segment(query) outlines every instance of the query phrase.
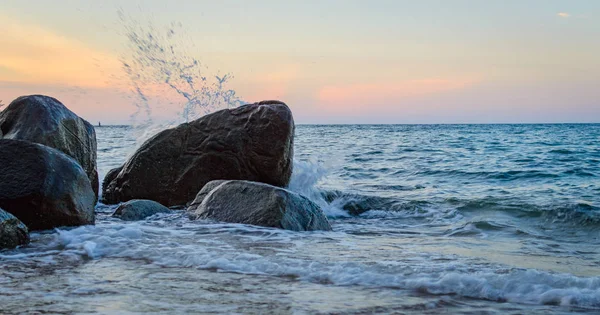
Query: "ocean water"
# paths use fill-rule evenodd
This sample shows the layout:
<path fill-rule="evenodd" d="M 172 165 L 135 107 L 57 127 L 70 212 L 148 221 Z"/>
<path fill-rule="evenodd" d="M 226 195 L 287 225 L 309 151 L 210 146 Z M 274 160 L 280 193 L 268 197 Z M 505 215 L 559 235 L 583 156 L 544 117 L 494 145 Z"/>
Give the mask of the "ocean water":
<path fill-rule="evenodd" d="M 32 234 L 32 243 L 24 248 L 0 251 L 0 313 L 120 313 L 143 312 L 172 313 L 280 313 L 526 314 L 600 313 L 600 125 L 301 125 L 296 128 L 294 173 L 290 189 L 303 193 L 321 205 L 332 223 L 333 232 L 295 232 L 241 225 L 189 220 L 183 212 L 157 215 L 140 222 L 125 222 L 109 217 L 116 207 L 98 204 L 96 225 Z M 97 127 L 99 171 L 102 177 L 111 168 L 121 165 L 136 146 L 136 140 L 128 127 Z"/>

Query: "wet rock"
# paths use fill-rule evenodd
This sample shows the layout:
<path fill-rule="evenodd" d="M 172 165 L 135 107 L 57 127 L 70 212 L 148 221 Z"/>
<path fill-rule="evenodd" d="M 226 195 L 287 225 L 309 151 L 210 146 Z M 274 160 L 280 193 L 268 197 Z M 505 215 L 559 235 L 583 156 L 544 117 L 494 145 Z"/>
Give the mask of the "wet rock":
<path fill-rule="evenodd" d="M 168 213 L 172 211 L 168 208 L 154 201 L 148 200 L 131 200 L 127 202 L 120 205 L 113 214 L 112 216 L 119 218 L 126 221 L 131 221 L 142 220 L 148 217 L 158 213 Z"/>
<path fill-rule="evenodd" d="M 115 168 L 108 171 L 104 178 L 102 183 L 102 187 L 103 191 L 105 191 L 110 183 L 111 182 L 116 178 L 119 173 L 123 168 L 123 166 L 117 168 Z"/>
<path fill-rule="evenodd" d="M 81 165 L 90 180 L 92 188 L 97 198 L 99 183 L 96 162 L 97 141 L 95 131 L 92 125 L 72 112 L 59 101 L 51 97 L 40 95 L 31 95 L 17 98 L 6 107 L 0 114 L 0 138 L 18 140 L 23 140 L 42 144 L 58 150 L 68 155 Z"/>
<path fill-rule="evenodd" d="M 166 206 L 184 205 L 191 201 L 206 183 L 219 179 L 235 179 L 256 181 L 283 187 L 289 183 L 292 170 L 294 124 L 292 114 L 286 104 L 276 101 L 265 101 L 236 108 L 219 111 L 196 120 L 161 132 L 144 143 L 126 163 L 116 176 L 110 178 L 103 190 L 103 203 L 112 204 L 133 199 L 147 199 L 156 201 Z"/>
<path fill-rule="evenodd" d="M 202 202 L 205 198 L 212 190 L 228 180 L 214 180 L 209 182 L 208 182 L 198 193 L 195 198 L 191 203 L 188 208 L 192 207 L 193 208 L 197 208 Z"/>
<path fill-rule="evenodd" d="M 390 198 L 374 196 L 370 196 L 355 194 L 349 194 L 334 190 L 330 191 L 324 190 L 320 192 L 322 197 L 326 202 L 346 211 L 351 215 L 357 216 L 369 211 L 374 210 L 401 211 L 410 209 L 415 207 L 408 204 L 403 203 L 398 200 Z"/>
<path fill-rule="evenodd" d="M 206 196 L 200 204 L 194 204 L 187 209 L 191 219 L 212 219 L 223 222 L 248 224 L 260 226 L 278 228 L 296 231 L 331 230 L 331 227 L 326 217 L 318 205 L 306 198 L 298 194 L 282 188 L 262 183 L 234 180 L 230 181 L 224 181 L 215 187 L 208 184 L 199 195 L 205 194 Z"/>
<path fill-rule="evenodd" d="M 11 214 L 1 209 L 0 210 L 0 249 L 8 249 L 27 244 L 29 243 L 29 233 L 27 228 L 24 224 Z"/>
<path fill-rule="evenodd" d="M 74 226 L 94 224 L 94 207 L 96 199 L 88 178 L 81 166 L 74 160 L 65 154 L 52 148 L 30 142 L 17 140 L 0 139 L 0 199 L 0 206 L 26 224 L 29 230 L 43 230 L 63 226 Z"/>

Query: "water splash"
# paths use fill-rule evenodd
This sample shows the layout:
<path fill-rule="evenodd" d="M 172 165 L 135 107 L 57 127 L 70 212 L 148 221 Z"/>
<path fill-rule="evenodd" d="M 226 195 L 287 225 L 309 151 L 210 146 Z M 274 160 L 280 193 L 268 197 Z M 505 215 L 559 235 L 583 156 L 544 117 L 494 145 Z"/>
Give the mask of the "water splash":
<path fill-rule="evenodd" d="M 150 23 L 144 25 L 127 16 L 124 12 L 120 11 L 119 16 L 127 42 L 128 52 L 121 56 L 122 67 L 130 85 L 136 111 L 130 118 L 139 143 L 163 129 L 194 120 L 209 113 L 226 108 L 236 107 L 244 103 L 228 85 L 233 78 L 231 73 L 221 74 L 212 72 L 196 58 L 189 48 L 194 46 L 193 41 L 186 36 L 181 23 L 171 23 L 168 27 L 157 28 Z M 156 111 L 166 116 L 171 116 L 170 119 L 156 119 Z"/>
<path fill-rule="evenodd" d="M 324 199 L 323 192 L 316 186 L 329 175 L 331 166 L 327 166 L 313 158 L 305 161 L 298 160 L 294 160 L 294 167 L 291 179 L 288 188 L 293 191 L 302 195 L 308 198 L 320 206 L 328 217 L 348 217 L 349 215 L 347 211 L 343 210 L 340 206 L 335 203 L 331 203 Z"/>

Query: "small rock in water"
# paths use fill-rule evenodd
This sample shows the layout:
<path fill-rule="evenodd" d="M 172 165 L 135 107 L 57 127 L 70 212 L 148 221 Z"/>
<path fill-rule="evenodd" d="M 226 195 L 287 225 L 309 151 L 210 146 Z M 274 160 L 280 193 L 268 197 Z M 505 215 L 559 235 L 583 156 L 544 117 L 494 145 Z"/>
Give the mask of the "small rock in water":
<path fill-rule="evenodd" d="M 90 180 L 92 188 L 97 198 L 99 184 L 96 161 L 97 155 L 97 146 L 95 130 L 91 124 L 78 116 L 56 99 L 48 96 L 40 95 L 32 95 L 18 97 L 6 107 L 0 114 L 0 139 L 24 140 L 40 144 L 59 150 L 72 158 L 81 165 Z"/>
<path fill-rule="evenodd" d="M 11 214 L 1 209 L 0 210 L 0 249 L 8 249 L 12 248 L 29 243 L 29 233 L 27 228 L 24 224 Z"/>
<path fill-rule="evenodd" d="M 110 171 L 103 185 L 103 203 L 113 204 L 134 199 L 147 199 L 156 201 L 168 207 L 186 204 L 193 200 L 197 193 L 208 182 L 219 179 L 227 179 L 250 180 L 285 187 L 289 182 L 292 171 L 294 122 L 291 111 L 286 104 L 276 101 L 266 101 L 258 103 L 245 105 L 234 109 L 226 109 L 207 115 L 196 120 L 161 132 L 144 143 L 120 170 Z"/>
<path fill-rule="evenodd" d="M 142 220 L 148 217 L 158 213 L 167 213 L 173 211 L 168 208 L 154 201 L 148 200 L 131 200 L 127 202 L 120 205 L 113 214 L 113 217 L 116 217 L 126 221 L 131 221 Z"/>
<path fill-rule="evenodd" d="M 189 208 L 190 218 L 195 219 L 211 219 L 231 223 L 239 223 L 278 228 L 296 231 L 331 230 L 331 226 L 319 206 L 305 197 L 298 194 L 282 188 L 262 183 L 246 181 L 233 180 L 229 181 L 219 181 L 218 185 L 207 184 Z M 199 205 L 197 201 L 203 197 L 203 201 Z"/>
<path fill-rule="evenodd" d="M 9 212 L 26 224 L 29 230 L 42 230 L 65 226 L 75 226 L 93 224 L 95 219 L 94 208 L 96 201 L 96 197 L 85 172 L 77 162 L 65 154 L 55 149 L 42 145 L 26 141 L 16 140 L 0 139 L 0 194 L 0 207 Z"/>

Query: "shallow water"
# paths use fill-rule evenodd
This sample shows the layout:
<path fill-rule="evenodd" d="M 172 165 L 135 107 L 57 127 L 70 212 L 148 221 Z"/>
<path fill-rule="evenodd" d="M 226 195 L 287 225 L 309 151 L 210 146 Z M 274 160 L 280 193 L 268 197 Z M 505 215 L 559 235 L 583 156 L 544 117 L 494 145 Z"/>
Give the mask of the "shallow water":
<path fill-rule="evenodd" d="M 97 225 L 32 234 L 32 244 L 22 249 L 0 251 L 0 306 L 3 313 L 39 312 L 118 313 L 136 312 L 301 313 L 387 313 L 426 314 L 451 313 L 480 314 L 600 312 L 600 125 L 459 125 L 305 126 L 297 126 L 295 144 L 296 162 L 291 189 L 303 193 L 321 205 L 330 218 L 334 232 L 300 233 L 240 225 L 188 220 L 183 213 L 155 216 L 140 222 L 127 223 L 110 217 L 115 206 L 98 205 Z M 99 173 L 102 177 L 109 169 L 121 165 L 137 143 L 124 126 L 97 128 Z"/>

